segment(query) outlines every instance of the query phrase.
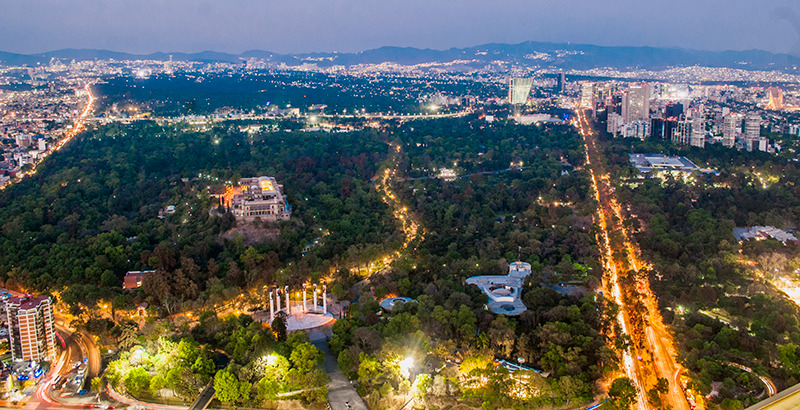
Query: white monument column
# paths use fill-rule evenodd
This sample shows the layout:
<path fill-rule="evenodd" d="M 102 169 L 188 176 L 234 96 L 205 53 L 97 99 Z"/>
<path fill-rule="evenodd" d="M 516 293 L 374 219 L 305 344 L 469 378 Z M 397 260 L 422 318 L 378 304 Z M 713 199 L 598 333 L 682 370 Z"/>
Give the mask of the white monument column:
<path fill-rule="evenodd" d="M 323 314 L 327 314 L 327 300 L 326 293 L 327 291 L 326 286 L 327 285 L 323 284 L 323 289 L 322 293 L 323 299 Z"/>
<path fill-rule="evenodd" d="M 290 297 L 288 284 L 287 286 L 284 287 L 284 291 L 286 296 L 286 301 L 287 315 L 291 315 Z"/>
<path fill-rule="evenodd" d="M 281 309 L 281 301 L 279 292 L 279 288 L 276 288 L 275 291 L 276 300 L 277 308 L 278 313 Z"/>
<path fill-rule="evenodd" d="M 307 306 L 307 288 L 306 284 L 303 284 L 303 312 L 307 312 L 308 311 Z"/>
<path fill-rule="evenodd" d="M 313 309 L 314 313 L 317 313 L 317 293 L 318 289 L 317 284 L 314 284 L 313 287 Z"/>
<path fill-rule="evenodd" d="M 270 290 L 269 294 L 270 312 L 270 325 L 274 320 L 274 305 L 273 294 Z"/>

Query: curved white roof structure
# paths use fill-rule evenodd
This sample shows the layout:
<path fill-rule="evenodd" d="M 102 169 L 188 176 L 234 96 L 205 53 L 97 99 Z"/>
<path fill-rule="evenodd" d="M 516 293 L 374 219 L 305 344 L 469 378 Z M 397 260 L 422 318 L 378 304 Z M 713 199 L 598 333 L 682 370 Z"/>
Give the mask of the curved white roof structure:
<path fill-rule="evenodd" d="M 527 262 L 514 262 L 509 265 L 509 272 L 506 276 L 494 275 L 473 276 L 467 279 L 465 283 L 477 285 L 489 298 L 488 306 L 494 313 L 512 316 L 518 315 L 525 311 L 527 308 L 521 300 L 521 293 L 525 279 L 531 272 L 531 265 Z"/>

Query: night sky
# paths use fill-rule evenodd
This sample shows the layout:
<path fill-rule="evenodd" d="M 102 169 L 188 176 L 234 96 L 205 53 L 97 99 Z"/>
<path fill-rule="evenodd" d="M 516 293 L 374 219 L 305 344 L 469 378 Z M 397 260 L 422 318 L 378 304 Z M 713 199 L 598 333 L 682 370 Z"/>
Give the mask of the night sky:
<path fill-rule="evenodd" d="M 282 53 L 322 51 L 353 52 L 387 45 L 442 49 L 470 46 L 493 42 L 516 43 L 525 41 L 570 42 L 604 45 L 659 46 L 714 50 L 761 49 L 774 52 L 791 52 L 800 55 L 800 3 L 783 0 L 681 0 L 663 1 L 641 0 L 486 0 L 128 0 L 0 0 L 0 51 L 33 53 L 65 48 L 97 48 L 138 53 L 162 51 L 191 52 L 210 50 L 238 53 L 252 48 Z"/>

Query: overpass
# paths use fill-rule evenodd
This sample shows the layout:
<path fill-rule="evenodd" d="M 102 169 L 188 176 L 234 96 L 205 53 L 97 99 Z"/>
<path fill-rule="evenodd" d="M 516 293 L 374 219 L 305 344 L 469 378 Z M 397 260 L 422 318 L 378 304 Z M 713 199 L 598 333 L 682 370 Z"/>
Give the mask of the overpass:
<path fill-rule="evenodd" d="M 777 410 L 800 409 L 800 384 L 797 384 L 781 392 L 746 409 L 747 410 L 760 410 L 762 409 Z"/>

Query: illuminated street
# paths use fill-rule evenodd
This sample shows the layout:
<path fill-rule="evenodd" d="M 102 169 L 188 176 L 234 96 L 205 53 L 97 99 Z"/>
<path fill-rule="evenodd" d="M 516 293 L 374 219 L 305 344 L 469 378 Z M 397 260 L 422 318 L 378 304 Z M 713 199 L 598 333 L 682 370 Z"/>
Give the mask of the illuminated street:
<path fill-rule="evenodd" d="M 597 217 L 600 229 L 603 264 L 606 270 L 603 281 L 604 292 L 610 295 L 620 308 L 617 319 L 623 334 L 629 336 L 633 342 L 629 350 L 623 353 L 623 367 L 627 377 L 631 379 L 639 392 L 637 404 L 638 409 L 650 408 L 644 396 L 660 377 L 669 380 L 669 404 L 676 409 L 690 409 L 679 378 L 681 369 L 675 360 L 675 352 L 671 335 L 664 325 L 658 312 L 657 302 L 649 287 L 646 275 L 636 275 L 636 287 L 625 289 L 621 283 L 621 276 L 633 275 L 641 269 L 646 269 L 646 265 L 638 259 L 638 253 L 624 225 L 620 207 L 609 184 L 609 178 L 603 165 L 603 156 L 595 141 L 594 133 L 585 117 L 579 111 L 578 116 L 579 131 L 584 138 L 587 149 L 587 162 L 592 178 L 595 197 L 599 205 Z"/>
<path fill-rule="evenodd" d="M 27 176 L 35 174 L 38 166 L 43 162 L 45 158 L 54 152 L 58 151 L 62 148 L 78 134 L 85 129 L 86 121 L 93 110 L 95 98 L 88 83 L 84 87 L 89 99 L 79 115 L 75 120 L 71 129 L 65 133 L 63 137 L 54 144 L 51 150 L 46 152 L 39 161 L 35 162 L 30 170 L 18 174 L 16 179 L 12 180 L 12 182 L 20 181 Z M 0 189 L 3 189 L 11 184 L 3 186 L 1 186 Z"/>
<path fill-rule="evenodd" d="M 413 240 L 421 241 L 423 238 L 423 232 L 420 227 L 420 225 L 408 211 L 407 207 L 402 204 L 391 186 L 391 181 L 395 179 L 397 174 L 396 166 L 399 160 L 400 151 L 400 146 L 395 144 L 390 144 L 395 154 L 394 162 L 395 168 L 389 169 L 385 169 L 379 180 L 376 184 L 376 188 L 382 193 L 382 198 L 387 205 L 391 208 L 395 217 L 401 221 L 405 239 L 403 240 L 402 248 L 394 253 L 387 256 L 382 261 L 384 266 L 388 266 L 408 248 Z"/>

